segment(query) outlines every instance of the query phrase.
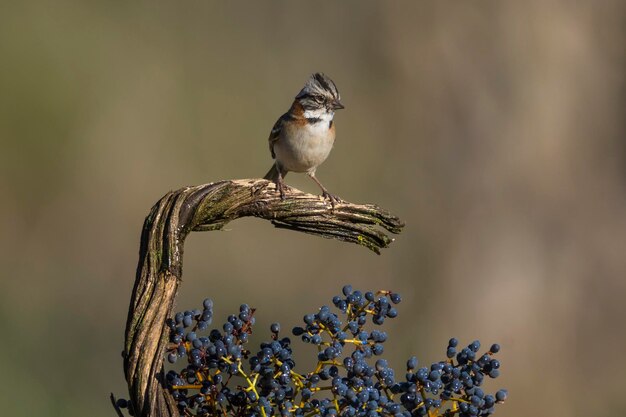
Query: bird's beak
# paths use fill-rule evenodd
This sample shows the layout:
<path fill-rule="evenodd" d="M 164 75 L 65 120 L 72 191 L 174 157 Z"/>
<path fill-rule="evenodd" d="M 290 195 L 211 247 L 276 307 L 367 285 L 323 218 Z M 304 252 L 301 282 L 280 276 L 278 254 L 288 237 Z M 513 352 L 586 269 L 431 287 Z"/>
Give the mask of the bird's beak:
<path fill-rule="evenodd" d="M 339 100 L 335 100 L 333 104 L 333 110 L 344 109 L 345 107 Z"/>

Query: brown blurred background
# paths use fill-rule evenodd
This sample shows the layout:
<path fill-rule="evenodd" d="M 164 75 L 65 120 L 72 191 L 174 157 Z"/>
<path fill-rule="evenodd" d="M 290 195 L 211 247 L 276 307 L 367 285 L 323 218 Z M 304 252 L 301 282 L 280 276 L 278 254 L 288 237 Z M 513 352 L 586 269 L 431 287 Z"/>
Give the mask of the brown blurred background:
<path fill-rule="evenodd" d="M 626 335 L 626 244 L 625 3 L 617 1 L 574 3 L 565 1 L 491 2 L 288 2 L 137 3 L 61 1 L 51 3 L 7 2 L 0 9 L 0 332 L 0 402 L 5 416 L 113 416 L 107 394 L 126 395 L 120 356 L 129 295 L 134 278 L 141 224 L 153 203 L 169 190 L 223 179 L 261 177 L 271 165 L 266 139 L 275 119 L 286 110 L 310 73 L 323 70 L 337 82 L 347 109 L 336 116 L 338 139 L 329 160 L 317 171 L 320 179 L 333 192 L 353 202 L 376 202 L 402 217 L 408 226 L 380 258 L 362 248 L 279 230 L 260 220 L 246 219 L 229 224 L 227 231 L 191 235 L 186 244 L 185 277 L 177 308 L 195 308 L 206 295 L 216 299 L 218 321 L 244 301 L 258 308 L 258 335 L 275 319 L 288 329 L 350 282 L 360 289 L 391 288 L 404 295 L 399 317 L 386 325 L 391 336 L 385 352 L 399 368 L 412 353 L 424 363 L 443 358 L 448 337 L 502 344 L 502 377 L 485 385 L 488 392 L 507 387 L 511 398 L 496 415 L 616 416 L 625 414 L 626 365 L 623 358 Z M 319 191 L 304 175 L 291 174 L 287 183 L 309 192 Z M 308 346 L 298 346 L 303 363 L 307 364 Z"/>

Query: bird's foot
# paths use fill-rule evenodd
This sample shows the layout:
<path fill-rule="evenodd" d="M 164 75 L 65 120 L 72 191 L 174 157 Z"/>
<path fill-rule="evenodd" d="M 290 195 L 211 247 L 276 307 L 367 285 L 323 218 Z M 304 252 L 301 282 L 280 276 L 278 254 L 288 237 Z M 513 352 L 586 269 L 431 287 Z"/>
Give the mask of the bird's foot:
<path fill-rule="evenodd" d="M 285 195 L 285 190 L 287 190 L 290 188 L 281 180 L 280 180 L 276 182 L 276 186 L 278 191 L 280 195 L 281 200 L 283 200 L 286 198 Z"/>
<path fill-rule="evenodd" d="M 335 208 L 335 205 L 344 202 L 340 198 L 334 195 L 329 193 L 328 191 L 324 190 L 322 194 L 322 197 L 329 200 L 333 209 Z"/>

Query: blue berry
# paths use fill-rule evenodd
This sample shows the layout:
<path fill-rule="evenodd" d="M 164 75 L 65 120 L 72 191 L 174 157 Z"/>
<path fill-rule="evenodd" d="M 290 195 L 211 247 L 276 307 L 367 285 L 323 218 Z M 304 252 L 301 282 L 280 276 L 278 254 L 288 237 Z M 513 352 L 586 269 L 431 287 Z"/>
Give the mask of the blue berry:
<path fill-rule="evenodd" d="M 478 349 L 479 351 L 481 345 L 479 341 L 477 340 L 473 341 L 468 347 L 473 353 L 478 352 Z"/>
<path fill-rule="evenodd" d="M 401 301 L 401 297 L 399 294 L 395 293 L 391 293 L 390 296 L 391 301 L 395 304 L 399 304 Z"/>
<path fill-rule="evenodd" d="M 502 402 L 505 401 L 508 395 L 508 394 L 507 390 L 502 389 L 497 391 L 495 397 L 498 402 Z"/>
<path fill-rule="evenodd" d="M 209 329 L 213 318 L 213 302 L 209 299 L 203 300 L 203 310 L 196 309 L 178 313 L 166 322 L 170 343 L 167 348 L 166 359 L 173 364 L 180 357 L 186 364 L 183 369 L 167 371 L 165 381 L 181 415 L 194 416 L 221 415 L 225 417 L 245 416 L 252 417 L 273 416 L 372 417 L 448 416 L 451 402 L 458 404 L 459 417 L 492 415 L 497 405 L 507 398 L 506 390 L 499 390 L 495 395 L 485 394 L 481 386 L 486 376 L 494 378 L 499 375 L 500 362 L 492 357 L 500 350 L 499 345 L 493 344 L 488 352 L 479 354 L 480 342 L 475 341 L 457 352 L 458 339 L 450 339 L 446 352 L 447 359 L 417 369 L 418 359 L 412 356 L 406 363 L 407 373 L 400 378 L 383 357 L 387 334 L 371 325 L 383 325 L 386 318 L 395 318 L 398 312 L 395 306 L 402 298 L 396 293 L 386 291 L 362 292 L 347 285 L 342 288 L 342 294 L 332 297 L 332 308 L 323 305 L 315 314 L 305 314 L 303 326 L 294 327 L 292 333 L 310 346 L 319 359 L 314 372 L 298 371 L 293 356 L 291 340 L 287 337 L 279 338 L 280 326 L 277 322 L 270 325 L 271 340 L 260 344 L 259 349 L 251 351 L 247 346 L 255 319 L 255 310 L 245 303 L 241 305 L 237 314 L 230 314 L 220 329 Z"/>

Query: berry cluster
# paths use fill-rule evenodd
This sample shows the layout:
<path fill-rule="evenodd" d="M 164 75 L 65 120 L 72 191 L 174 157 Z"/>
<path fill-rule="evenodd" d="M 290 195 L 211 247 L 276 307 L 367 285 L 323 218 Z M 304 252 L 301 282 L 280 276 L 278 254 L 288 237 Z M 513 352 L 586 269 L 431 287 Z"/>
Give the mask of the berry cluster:
<path fill-rule="evenodd" d="M 485 354 L 479 354 L 480 344 L 477 340 L 457 351 L 458 341 L 454 338 L 449 341 L 446 360 L 420 368 L 414 356 L 407 361 L 406 374 L 401 377 L 381 357 L 388 334 L 379 330 L 367 330 L 367 322 L 382 326 L 385 319 L 397 317 L 396 305 L 401 301 L 400 295 L 389 291 L 361 292 L 348 285 L 343 288 L 343 295 L 332 298 L 338 313 L 323 305 L 317 313 L 303 316 L 304 325 L 293 329 L 293 335 L 317 347 L 317 366 L 309 373 L 296 373 L 290 338 L 279 336 L 280 326 L 277 322 L 271 325 L 272 340 L 262 344 L 256 353 L 245 348 L 255 320 L 254 309 L 244 304 L 237 315 L 230 315 L 221 330 L 213 329 L 205 336 L 196 335 L 212 324 L 212 300 L 204 300 L 203 309 L 177 313 L 173 320 L 169 320 L 170 336 L 167 358 L 170 363 L 186 357 L 186 365 L 180 372 L 168 371 L 166 381 L 182 415 L 189 416 L 321 416 L 403 416 L 487 416 L 493 413 L 495 405 L 506 400 L 507 390 L 499 390 L 495 395 L 487 394 L 480 388 L 486 376 L 496 378 L 499 373 L 500 362 L 492 357 L 501 349 L 496 343 Z"/>

